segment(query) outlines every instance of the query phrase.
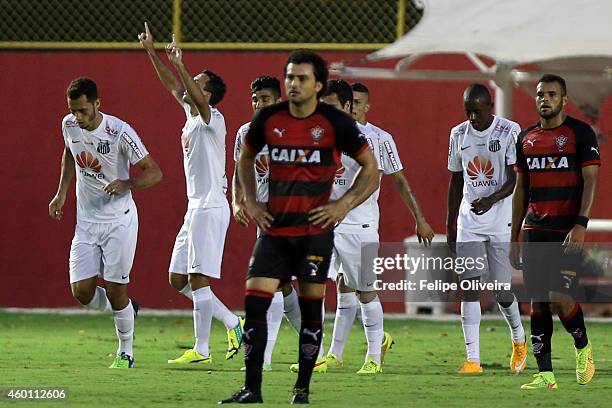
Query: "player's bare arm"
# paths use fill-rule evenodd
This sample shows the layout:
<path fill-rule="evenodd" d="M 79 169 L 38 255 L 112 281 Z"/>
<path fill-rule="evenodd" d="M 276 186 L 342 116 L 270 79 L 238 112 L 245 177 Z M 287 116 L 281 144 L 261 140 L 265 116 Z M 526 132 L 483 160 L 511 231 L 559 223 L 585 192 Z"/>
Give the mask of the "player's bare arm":
<path fill-rule="evenodd" d="M 365 149 L 360 155 L 354 158 L 362 167 L 351 188 L 337 201 L 332 201 L 327 204 L 312 209 L 309 214 L 309 222 L 322 228 L 334 225 L 342 220 L 348 212 L 366 200 L 379 186 L 379 172 L 376 161 L 371 149 Z"/>
<path fill-rule="evenodd" d="M 453 172 L 449 184 L 448 194 L 446 227 L 447 233 L 447 244 L 452 253 L 456 253 L 457 227 L 457 219 L 461 202 L 463 197 L 463 171 Z"/>
<path fill-rule="evenodd" d="M 516 178 L 516 183 L 513 196 L 512 205 L 511 243 L 509 256 L 511 265 L 516 269 L 522 269 L 521 254 L 521 250 L 519 240 L 520 233 L 527 210 L 529 199 L 529 183 L 528 176 L 519 172 Z"/>
<path fill-rule="evenodd" d="M 478 215 L 481 215 L 487 212 L 497 202 L 511 195 L 514 190 L 516 179 L 516 175 L 513 170 L 513 165 L 506 165 L 506 174 L 508 175 L 508 179 L 499 190 L 487 197 L 481 197 L 471 202 L 471 211 Z"/>
<path fill-rule="evenodd" d="M 144 23 L 145 28 L 145 32 L 138 35 L 138 38 L 141 44 L 146 51 L 151 61 L 160 80 L 164 86 L 174 97 L 181 106 L 183 103 L 182 97 L 184 89 L 181 83 L 175 76 L 171 70 L 162 62 L 154 48 L 154 39 L 147 22 Z"/>
<path fill-rule="evenodd" d="M 399 172 L 392 173 L 391 176 L 396 188 L 400 195 L 404 203 L 410 210 L 415 220 L 416 226 L 416 232 L 419 242 L 423 243 L 427 246 L 430 245 L 435 235 L 433 230 L 428 223 L 419 205 L 416 197 L 402 171 L 397 171 Z"/>
<path fill-rule="evenodd" d="M 599 166 L 591 165 L 582 168 L 582 175 L 584 182 L 583 192 L 581 202 L 581 206 L 579 216 L 589 218 L 594 204 L 598 183 L 598 176 Z M 586 230 L 586 226 L 575 224 L 573 228 L 569 232 L 563 242 L 567 252 L 580 252 L 583 248 Z"/>
<path fill-rule="evenodd" d="M 236 164 L 234 171 L 232 182 L 232 208 L 234 219 L 241 225 L 247 227 L 248 225 L 248 217 L 246 212 L 246 208 L 244 202 L 244 195 L 240 183 Z"/>
<path fill-rule="evenodd" d="M 205 96 L 204 92 L 191 76 L 182 62 L 182 51 L 176 44 L 174 34 L 173 36 L 173 42 L 167 45 L 166 50 L 170 62 L 174 65 L 178 72 L 182 83 L 190 99 L 205 123 L 209 124 L 211 117 L 211 110 L 209 104 L 209 99 Z"/>
<path fill-rule="evenodd" d="M 114 180 L 103 188 L 105 192 L 110 195 L 121 195 L 130 190 L 137 189 L 142 189 L 150 187 L 158 183 L 163 177 L 161 169 L 150 155 L 147 155 L 136 163 L 136 166 L 142 171 L 137 177 L 124 180 Z"/>
<path fill-rule="evenodd" d="M 240 157 L 237 164 L 238 172 L 238 177 L 241 184 L 246 212 L 257 224 L 264 231 L 268 229 L 273 221 L 273 216 L 267 211 L 266 204 L 262 203 L 256 201 L 256 186 L 254 164 L 256 154 L 249 145 L 245 143 L 242 147 Z"/>
<path fill-rule="evenodd" d="M 63 213 L 62 209 L 65 202 L 68 189 L 75 172 L 75 165 L 74 158 L 69 148 L 65 147 L 62 156 L 60 177 L 58 189 L 56 194 L 51 201 L 48 209 L 50 217 L 56 220 L 61 220 Z"/>

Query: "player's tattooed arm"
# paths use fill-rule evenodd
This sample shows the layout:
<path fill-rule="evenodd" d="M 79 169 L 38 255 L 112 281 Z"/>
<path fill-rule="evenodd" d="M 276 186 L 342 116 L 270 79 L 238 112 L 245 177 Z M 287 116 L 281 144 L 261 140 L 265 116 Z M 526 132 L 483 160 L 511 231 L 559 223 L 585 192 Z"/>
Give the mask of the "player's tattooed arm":
<path fill-rule="evenodd" d="M 256 202 L 256 188 L 254 164 L 256 153 L 246 142 L 242 147 L 239 160 L 237 164 L 238 170 L 237 172 L 239 181 L 241 185 L 244 196 L 244 201 L 247 214 L 253 219 L 262 230 L 267 230 L 271 225 L 273 221 L 273 217 L 268 211 L 265 203 Z"/>
<path fill-rule="evenodd" d="M 379 172 L 377 164 L 371 149 L 365 149 L 355 159 L 362 167 L 352 186 L 339 200 L 330 202 L 322 206 L 316 207 L 309 212 L 309 222 L 322 228 L 334 225 L 342 220 L 350 210 L 356 207 L 364 201 L 378 188 L 379 182 Z"/>
<path fill-rule="evenodd" d="M 209 99 L 206 98 L 204 92 L 188 72 L 182 61 L 182 50 L 177 45 L 175 41 L 175 37 L 173 34 L 173 42 L 167 45 L 166 50 L 167 55 L 170 61 L 176 68 L 182 83 L 189 97 L 205 123 L 210 123 L 211 117 L 211 110 L 209 104 Z"/>
<path fill-rule="evenodd" d="M 462 170 L 457 172 L 452 172 L 452 174 L 448 189 L 447 210 L 446 228 L 447 232 L 447 244 L 452 253 L 456 253 L 457 227 L 457 219 L 461 201 L 463 197 L 463 174 Z"/>
<path fill-rule="evenodd" d="M 404 203 L 410 210 L 415 220 L 416 226 L 416 234 L 420 243 L 424 243 L 425 246 L 429 246 L 435 235 L 433 230 L 427 221 L 421 209 L 417 199 L 402 171 L 398 171 L 391 174 L 391 176 L 398 191 Z"/>
<path fill-rule="evenodd" d="M 511 244 L 509 256 L 511 265 L 516 269 L 522 269 L 521 254 L 521 250 L 519 240 L 520 233 L 527 210 L 529 199 L 529 182 L 528 175 L 519 171 L 516 176 L 516 183 L 513 195 L 512 204 Z"/>
<path fill-rule="evenodd" d="M 598 183 L 598 178 L 599 166 L 595 165 L 582 167 L 582 175 L 584 182 L 579 216 L 589 218 L 594 204 Z M 564 244 L 566 248 L 566 252 L 581 252 L 585 239 L 586 227 L 582 225 L 576 224 L 569 232 L 564 240 Z"/>
<path fill-rule="evenodd" d="M 141 44 L 146 51 L 149 57 L 160 80 L 164 86 L 174 97 L 182 107 L 183 102 L 182 98 L 184 89 L 180 81 L 176 78 L 171 69 L 164 64 L 156 53 L 154 46 L 154 39 L 147 22 L 144 23 L 145 28 L 145 32 L 139 34 L 138 38 Z"/>
<path fill-rule="evenodd" d="M 58 189 L 55 196 L 54 196 L 49 204 L 48 209 L 50 217 L 57 220 L 61 220 L 63 213 L 62 208 L 65 203 L 67 192 L 75 172 L 75 165 L 74 158 L 69 148 L 65 147 L 62 156 L 60 177 Z"/>
<path fill-rule="evenodd" d="M 516 175 L 513 170 L 514 165 L 506 165 L 506 173 L 509 177 L 499 190 L 487 197 L 481 197 L 471 202 L 471 211 L 478 215 L 481 215 L 487 212 L 497 202 L 511 195 L 514 189 L 516 182 Z"/>

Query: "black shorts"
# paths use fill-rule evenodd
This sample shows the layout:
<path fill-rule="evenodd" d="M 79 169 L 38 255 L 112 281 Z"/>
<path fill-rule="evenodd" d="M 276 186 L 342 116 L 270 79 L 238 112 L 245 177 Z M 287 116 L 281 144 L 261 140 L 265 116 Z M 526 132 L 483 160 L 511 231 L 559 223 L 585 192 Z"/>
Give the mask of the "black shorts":
<path fill-rule="evenodd" d="M 264 277 L 278 279 L 282 282 L 290 281 L 293 276 L 302 281 L 321 283 L 326 281 L 333 247 L 334 237 L 333 230 L 322 234 L 293 237 L 283 237 L 262 235 L 256 240 L 248 271 L 248 278 L 255 277 Z"/>
<path fill-rule="evenodd" d="M 579 284 L 580 273 L 583 268 L 584 258 L 582 254 L 565 254 L 565 248 L 562 244 L 568 233 L 543 230 L 525 230 L 524 237 L 523 262 L 523 276 L 526 292 L 530 299 L 537 302 L 549 302 L 551 291 L 565 294 L 575 298 L 580 291 Z"/>

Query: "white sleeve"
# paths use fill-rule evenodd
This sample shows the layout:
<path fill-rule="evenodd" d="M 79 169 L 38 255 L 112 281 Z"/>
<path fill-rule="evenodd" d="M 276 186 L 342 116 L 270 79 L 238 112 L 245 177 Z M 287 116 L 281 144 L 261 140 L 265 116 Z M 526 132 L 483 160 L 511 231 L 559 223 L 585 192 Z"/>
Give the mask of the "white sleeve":
<path fill-rule="evenodd" d="M 146 148 L 142 142 L 140 138 L 133 128 L 126 124 L 126 125 L 122 130 L 120 137 L 120 148 L 123 153 L 127 156 L 131 164 L 134 165 L 149 154 Z"/>
<path fill-rule="evenodd" d="M 449 141 L 448 162 L 447 169 L 453 172 L 459 172 L 464 170 L 462 164 L 459 150 L 457 132 L 453 131 L 456 129 L 452 129 L 450 134 Z"/>
<path fill-rule="evenodd" d="M 377 165 L 377 169 L 380 171 L 384 171 L 384 166 L 380 149 L 381 145 L 379 139 L 368 135 L 364 135 L 369 145 L 369 146 L 373 153 L 376 160 Z"/>
<path fill-rule="evenodd" d="M 510 131 L 510 135 L 507 146 L 505 156 L 506 165 L 512 165 L 516 164 L 517 159 L 516 150 L 516 144 L 518 135 L 521 131 L 520 125 L 515 124 Z"/>
<path fill-rule="evenodd" d="M 381 137 L 380 142 L 380 147 L 382 159 L 383 166 L 383 170 L 384 174 L 392 174 L 397 172 L 403 170 L 403 166 L 395 143 L 391 135 L 387 133 L 386 137 Z"/>
<path fill-rule="evenodd" d="M 241 127 L 237 132 L 235 141 L 234 150 L 234 162 L 238 162 L 240 156 L 242 144 L 243 142 L 243 133 L 242 131 L 243 127 Z"/>

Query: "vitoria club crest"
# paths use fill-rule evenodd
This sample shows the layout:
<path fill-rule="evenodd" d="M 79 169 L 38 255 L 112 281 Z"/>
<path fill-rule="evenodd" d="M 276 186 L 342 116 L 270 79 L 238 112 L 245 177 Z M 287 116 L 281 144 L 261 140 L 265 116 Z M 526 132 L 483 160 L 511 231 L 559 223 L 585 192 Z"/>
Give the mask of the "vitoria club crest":
<path fill-rule="evenodd" d="M 315 144 L 318 143 L 323 136 L 325 131 L 320 125 L 316 125 L 315 127 L 311 128 L 310 132 L 313 140 Z"/>
<path fill-rule="evenodd" d="M 568 141 L 568 140 L 567 136 L 563 135 L 560 135 L 555 138 L 555 143 L 557 147 L 560 151 L 567 145 Z"/>

